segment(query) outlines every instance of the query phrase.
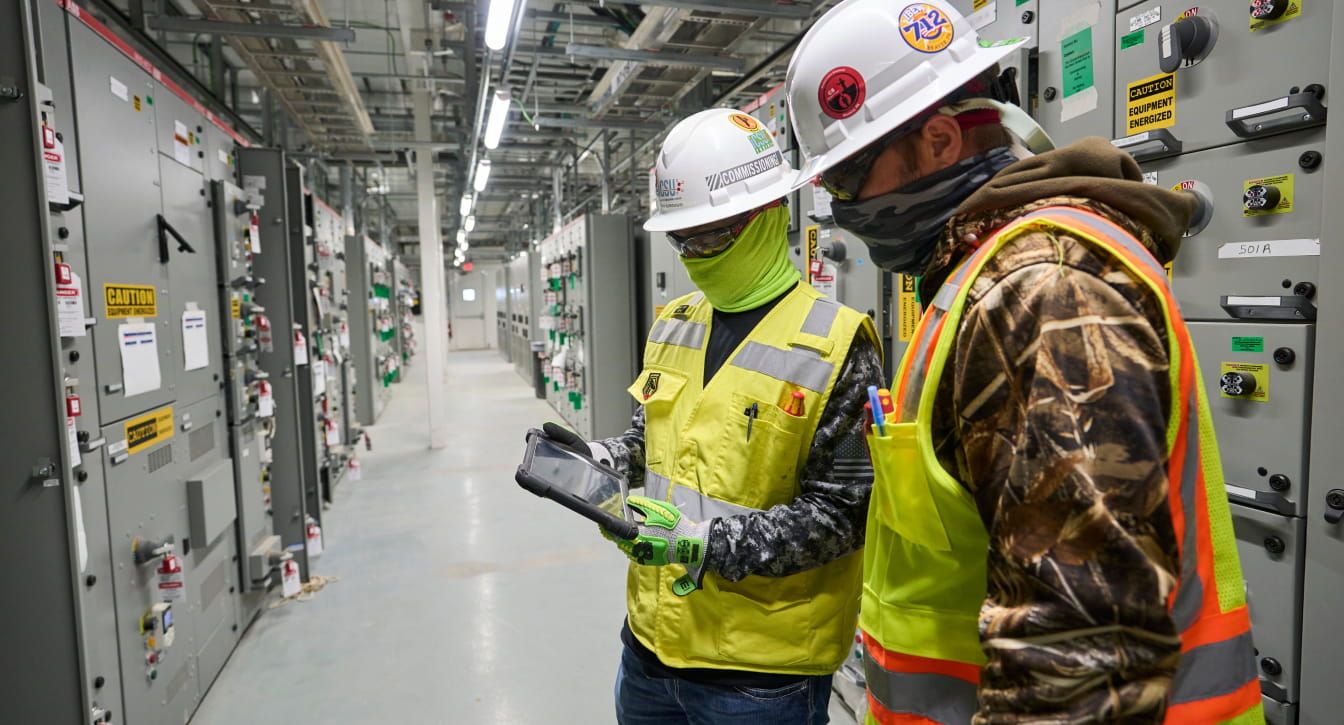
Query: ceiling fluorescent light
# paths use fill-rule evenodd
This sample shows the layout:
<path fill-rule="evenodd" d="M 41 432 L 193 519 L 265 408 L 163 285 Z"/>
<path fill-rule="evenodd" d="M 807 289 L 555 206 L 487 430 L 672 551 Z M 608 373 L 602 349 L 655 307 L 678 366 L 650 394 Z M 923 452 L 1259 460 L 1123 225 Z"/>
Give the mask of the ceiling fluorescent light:
<path fill-rule="evenodd" d="M 474 183 L 474 188 L 477 193 L 484 192 L 486 188 L 491 170 L 491 161 L 483 159 L 478 163 L 475 174 Z"/>
<path fill-rule="evenodd" d="M 508 115 L 511 98 L 508 90 L 498 90 L 494 95 L 494 100 L 490 110 L 484 138 L 486 149 L 494 149 L 498 147 Z"/>
<path fill-rule="evenodd" d="M 496 51 L 502 50 L 506 45 L 512 24 L 515 0 L 490 0 L 486 28 L 484 37 L 487 47 Z"/>

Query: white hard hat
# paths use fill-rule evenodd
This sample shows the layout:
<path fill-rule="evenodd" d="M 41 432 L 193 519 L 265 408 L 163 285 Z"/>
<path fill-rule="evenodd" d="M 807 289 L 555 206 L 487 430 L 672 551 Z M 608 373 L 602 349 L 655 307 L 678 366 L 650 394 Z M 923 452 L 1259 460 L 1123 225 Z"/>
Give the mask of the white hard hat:
<path fill-rule="evenodd" d="M 1026 37 L 982 44 L 973 26 L 945 0 L 900 3 L 889 0 L 846 0 L 821 17 L 808 32 L 793 55 L 787 74 L 786 89 L 789 114 L 803 159 L 796 186 L 801 185 L 909 121 L 1019 49 L 1030 39 Z M 1028 117 L 1013 105 L 994 103 L 1004 117 L 1004 125 L 1015 132 Z M 1038 146 L 1039 138 L 1050 141 L 1033 121 L 1029 123 L 1039 134 L 1029 132 L 1028 146 Z"/>
<path fill-rule="evenodd" d="M 674 127 L 664 142 L 655 164 L 655 187 L 656 213 L 644 223 L 645 230 L 662 232 L 690 228 L 730 218 L 782 198 L 790 192 L 795 176 L 791 166 L 780 151 L 770 132 L 755 117 L 730 109 L 716 108 L 699 112 L 683 120 Z"/>

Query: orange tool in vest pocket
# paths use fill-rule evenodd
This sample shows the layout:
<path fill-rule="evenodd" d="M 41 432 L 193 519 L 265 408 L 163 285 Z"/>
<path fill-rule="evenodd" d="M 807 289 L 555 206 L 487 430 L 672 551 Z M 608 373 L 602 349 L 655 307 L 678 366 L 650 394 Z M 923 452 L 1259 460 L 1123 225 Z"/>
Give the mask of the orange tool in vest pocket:
<path fill-rule="evenodd" d="M 787 389 L 781 397 L 778 407 L 785 413 L 794 417 L 803 417 L 805 414 L 805 395 L 802 391 L 795 389 Z"/>

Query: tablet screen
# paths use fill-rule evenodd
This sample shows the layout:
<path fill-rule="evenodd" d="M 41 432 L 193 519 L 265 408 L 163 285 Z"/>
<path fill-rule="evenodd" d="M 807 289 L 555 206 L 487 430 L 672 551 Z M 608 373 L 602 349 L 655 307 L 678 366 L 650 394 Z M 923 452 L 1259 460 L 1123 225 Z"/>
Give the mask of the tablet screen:
<path fill-rule="evenodd" d="M 537 436 L 534 440 L 534 447 L 528 468 L 531 474 L 562 490 L 619 518 L 628 518 L 625 512 L 624 500 L 626 485 L 624 478 L 595 467 L 583 458 L 543 437 Z"/>

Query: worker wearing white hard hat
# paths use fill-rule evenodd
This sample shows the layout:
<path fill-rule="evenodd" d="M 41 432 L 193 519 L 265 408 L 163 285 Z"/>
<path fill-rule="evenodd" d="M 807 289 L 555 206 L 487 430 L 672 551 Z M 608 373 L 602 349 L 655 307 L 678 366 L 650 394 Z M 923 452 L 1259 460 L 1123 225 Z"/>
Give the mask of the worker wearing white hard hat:
<path fill-rule="evenodd" d="M 1264 722 L 1245 595 L 1200 369 L 1163 266 L 1172 260 L 1196 205 L 1192 196 L 1144 184 L 1137 162 L 1104 139 L 1090 138 L 1057 150 L 1033 120 L 1009 101 L 1015 94 L 996 66 L 1027 39 L 982 44 L 967 19 L 946 1 L 846 0 L 820 18 L 800 43 L 788 71 L 786 97 L 804 162 L 798 185 L 817 180 L 831 195 L 835 223 L 868 244 L 875 264 L 915 278 L 925 310 L 892 384 L 896 411 L 868 437 L 875 473 L 866 539 L 861 625 L 870 723 L 1186 722 Z"/>
<path fill-rule="evenodd" d="M 627 501 L 641 529 L 634 542 L 618 542 L 630 558 L 623 658 L 616 685 L 617 720 L 623 725 L 760 722 L 794 724 L 825 722 L 831 676 L 851 651 L 859 597 L 862 535 L 872 475 L 862 438 L 863 389 L 881 381 L 880 347 L 871 320 L 804 285 L 789 256 L 787 195 L 795 175 L 768 130 L 748 114 L 717 108 L 690 116 L 670 131 L 654 168 L 657 210 L 644 228 L 666 234 L 699 291 L 668 303 L 647 336 L 643 371 L 628 389 L 639 407 L 629 432 L 600 442 L 566 441 L 578 450 L 591 449 L 644 489 Z"/>

